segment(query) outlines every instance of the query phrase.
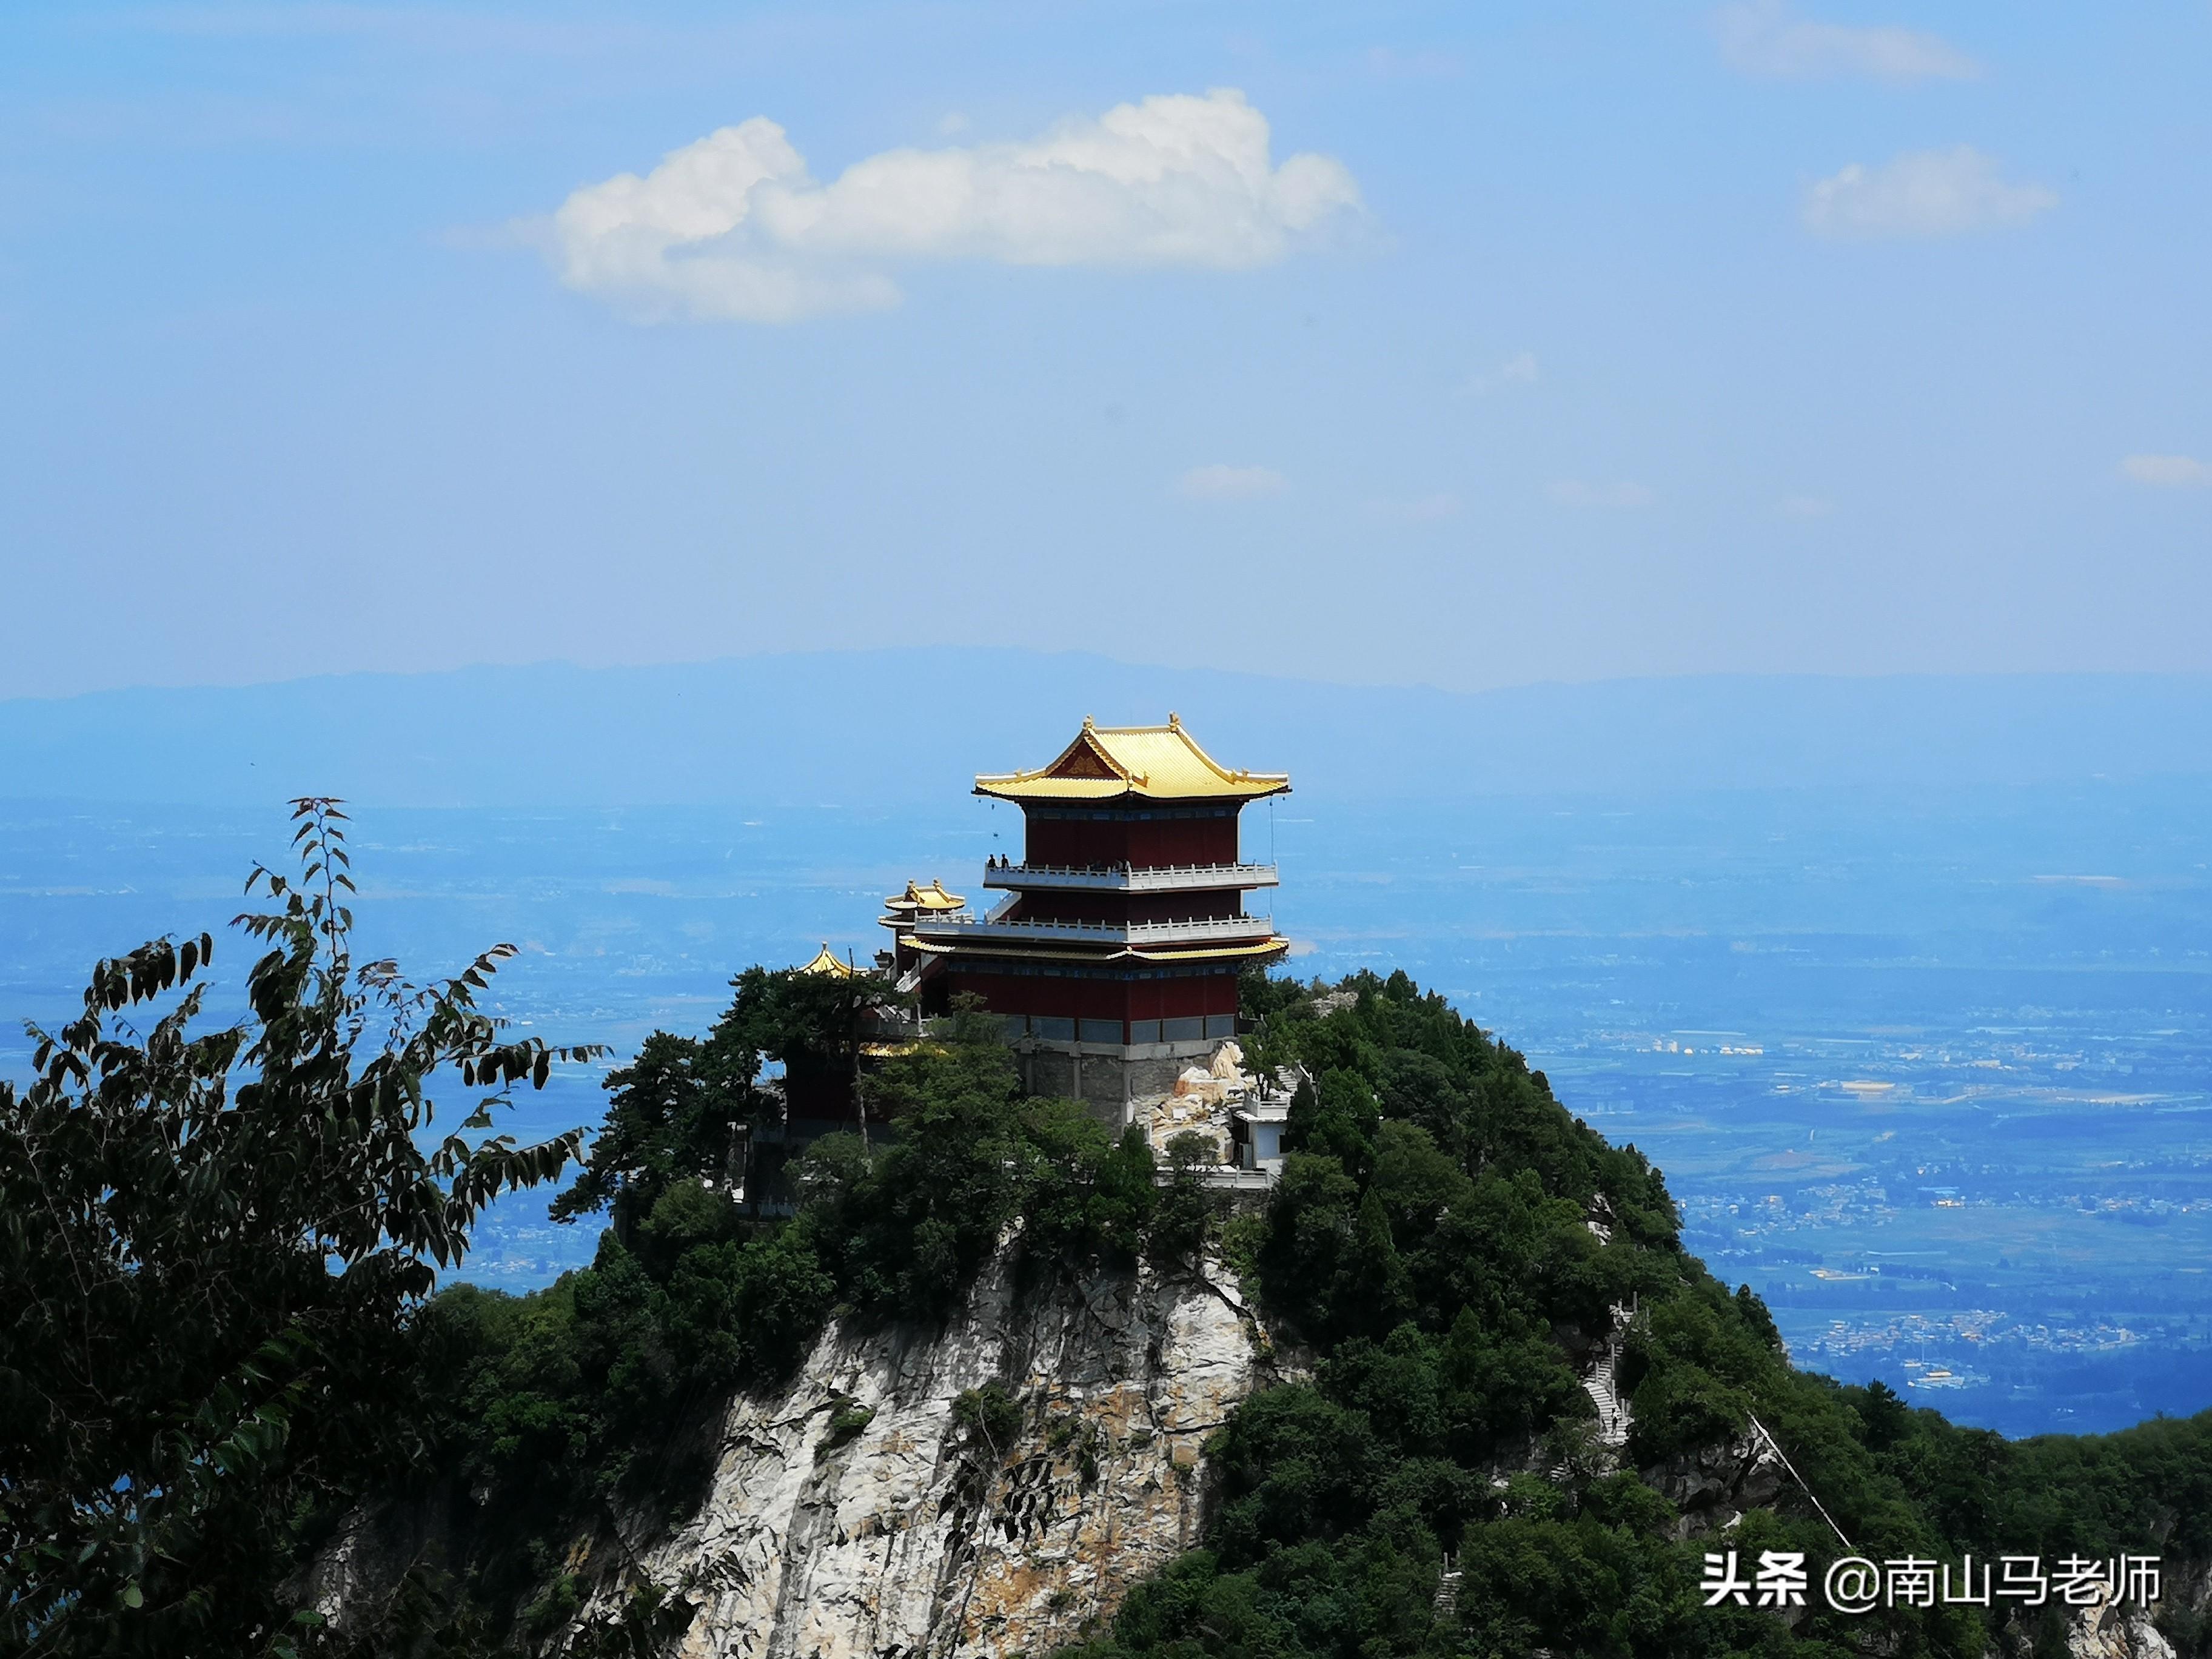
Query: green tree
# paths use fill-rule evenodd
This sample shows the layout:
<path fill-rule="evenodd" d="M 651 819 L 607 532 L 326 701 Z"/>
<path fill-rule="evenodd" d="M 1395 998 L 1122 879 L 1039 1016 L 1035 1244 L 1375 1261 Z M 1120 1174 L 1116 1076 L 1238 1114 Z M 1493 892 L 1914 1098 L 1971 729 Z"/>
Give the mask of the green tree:
<path fill-rule="evenodd" d="M 482 1133 L 510 1088 L 597 1049 L 511 1040 L 475 1000 L 513 947 L 495 946 L 453 978 L 418 988 L 387 962 L 350 962 L 351 879 L 337 802 L 295 802 L 297 876 L 257 867 L 247 884 L 278 906 L 235 924 L 269 947 L 247 973 L 244 1021 L 198 1031 L 211 939 L 156 940 L 94 969 L 80 1017 L 54 1033 L 33 1028 L 35 1078 L 23 1090 L 0 1088 L 0 1627 L 16 1652 L 224 1655 L 288 1651 L 297 1624 L 281 1592 L 304 1521 L 416 1460 L 409 1322 L 496 1194 L 553 1179 L 577 1150 L 577 1133 L 529 1147 Z M 457 1133 L 430 1140 L 433 1079 L 445 1073 L 479 1096 Z M 180 992 L 143 1032 L 118 1015 Z"/>
<path fill-rule="evenodd" d="M 1189 1131 L 1172 1136 L 1166 1146 L 1168 1179 L 1164 1190 L 1157 1190 L 1148 1238 L 1150 1254 L 1158 1261 L 1195 1268 L 1206 1246 L 1218 1231 L 1225 1212 L 1225 1195 L 1215 1194 L 1206 1186 L 1200 1169 L 1213 1163 L 1217 1146 L 1211 1138 Z M 1142 1127 L 1132 1124 L 1128 1135 L 1142 1137 Z M 1148 1185 L 1152 1162 L 1148 1150 L 1145 1152 Z"/>
<path fill-rule="evenodd" d="M 555 1200 L 550 1214 L 558 1223 L 605 1208 L 617 1237 L 627 1243 L 674 1182 L 720 1179 L 730 1176 L 757 1114 L 757 1051 L 711 1036 L 703 1040 L 655 1031 L 647 1037 L 632 1063 L 611 1073 L 605 1083 L 611 1097 L 605 1120 L 592 1139 L 586 1163 L 571 1185 Z"/>
<path fill-rule="evenodd" d="M 864 1143 L 868 1139 L 866 1116 L 862 1109 L 860 1057 L 872 1017 L 900 1006 L 902 1001 L 887 975 L 867 970 L 848 975 L 768 969 L 755 965 L 731 981 L 736 994 L 731 1006 L 716 1026 L 709 1042 L 725 1054 L 764 1055 L 783 1065 L 787 1090 L 797 1095 L 849 1100 L 856 1127 Z"/>
<path fill-rule="evenodd" d="M 808 1218 L 850 1300 L 859 1306 L 941 1316 L 1042 1176 L 1049 1163 L 1029 1129 L 1018 1073 L 995 1021 L 972 1011 L 956 1012 L 943 1037 L 890 1058 L 866 1080 L 872 1107 L 896 1127 L 887 1147 L 856 1160 L 834 1135 L 807 1156 Z"/>

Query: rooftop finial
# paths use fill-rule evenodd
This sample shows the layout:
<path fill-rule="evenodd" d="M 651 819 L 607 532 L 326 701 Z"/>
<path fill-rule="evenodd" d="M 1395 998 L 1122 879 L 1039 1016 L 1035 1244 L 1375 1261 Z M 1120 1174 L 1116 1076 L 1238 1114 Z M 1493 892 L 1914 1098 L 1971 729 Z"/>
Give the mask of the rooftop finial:
<path fill-rule="evenodd" d="M 1094 729 L 1094 720 L 1092 715 L 1087 714 L 1084 718 L 1083 725 L 1085 731 Z"/>
<path fill-rule="evenodd" d="M 1180 730 L 1179 714 L 1174 711 L 1170 711 L 1169 718 L 1169 725 L 1170 729 Z"/>

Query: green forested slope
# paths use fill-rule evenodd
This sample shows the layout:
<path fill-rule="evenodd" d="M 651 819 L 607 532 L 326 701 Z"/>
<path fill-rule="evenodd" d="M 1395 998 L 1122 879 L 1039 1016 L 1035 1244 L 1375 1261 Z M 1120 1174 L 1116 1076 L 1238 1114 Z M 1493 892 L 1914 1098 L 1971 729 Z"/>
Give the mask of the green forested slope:
<path fill-rule="evenodd" d="M 1205 1547 L 1134 1593 L 1089 1659 L 1142 1655 L 1692 1654 L 1858 1652 L 1983 1654 L 1991 1639 L 2063 1651 L 2058 1614 L 2029 1614 L 2000 1632 L 1972 1609 L 1844 1615 L 1812 1603 L 1793 1627 L 1766 1609 L 1705 1608 L 1698 1586 L 1708 1538 L 1680 1542 L 1666 1475 L 1701 1449 L 1739 1443 L 1754 1412 L 1862 1554 L 1875 1558 L 2157 1553 L 2202 1562 L 2212 1543 L 2212 1413 L 2105 1437 L 2010 1443 L 1907 1407 L 1888 1389 L 1849 1388 L 1790 1368 L 1764 1306 L 1745 1288 L 1731 1293 L 1680 1250 L 1673 1208 L 1656 1171 L 1570 1117 L 1521 1059 L 1400 975 L 1346 981 L 1358 1002 L 1315 1018 L 1312 998 L 1280 981 L 1247 987 L 1262 1063 L 1301 1062 L 1319 1082 L 1295 1109 L 1284 1182 L 1264 1216 L 1231 1226 L 1230 1241 L 1273 1314 L 1310 1339 L 1321 1357 L 1313 1380 L 1251 1399 L 1218 1440 L 1221 1502 Z M 1620 1469 L 1593 1444 L 1591 1402 L 1566 1364 L 1623 1303 L 1632 1303 L 1620 1378 L 1636 1419 Z M 1724 1540 L 1750 1561 L 1763 1549 L 1805 1551 L 1815 1585 L 1839 1542 L 1797 1490 L 1786 1487 Z M 1437 1618 L 1431 1595 L 1449 1551 L 1458 1571 L 1455 1617 Z M 2186 1651 L 2201 1650 L 2203 1632 L 2178 1608 L 2165 1621 Z"/>
<path fill-rule="evenodd" d="M 1686 1256 L 1660 1174 L 1572 1118 L 1517 1054 L 1398 975 L 1322 989 L 1255 977 L 1245 988 L 1255 1065 L 1301 1068 L 1284 1179 L 1262 1211 L 1227 1218 L 1186 1166 L 1159 1188 L 1140 1133 L 1115 1139 L 1073 1103 L 1024 1097 L 994 1025 L 975 1018 L 884 1063 L 869 1084 L 894 1133 L 820 1140 L 789 1170 L 796 1217 L 765 1221 L 733 1194 L 744 1132 L 773 1108 L 760 1072 L 836 1048 L 837 1009 L 790 975 L 744 974 L 729 1013 L 703 1037 L 656 1034 L 614 1079 L 608 1119 L 555 1213 L 611 1212 L 593 1265 L 531 1297 L 429 1288 L 494 1191 L 553 1180 L 575 1146 L 424 1137 L 441 1069 L 476 1094 L 470 1129 L 566 1052 L 507 1040 L 471 1006 L 500 953 L 422 991 L 348 956 L 342 834 L 328 803 L 304 803 L 310 887 L 281 884 L 241 1025 L 197 1034 L 191 979 L 210 942 L 152 945 L 96 969 L 82 1017 L 43 1048 L 29 1088 L 0 1087 L 0 1636 L 23 1653 L 533 1653 L 566 1626 L 585 1587 L 568 1572 L 572 1545 L 610 1513 L 679 1517 L 696 1504 L 730 1391 L 789 1371 L 832 1316 L 931 1325 L 1006 1239 L 1033 1281 L 1146 1255 L 1169 1273 L 1218 1249 L 1275 1325 L 1313 1355 L 1310 1379 L 1252 1396 L 1217 1435 L 1205 1545 L 1135 1589 L 1086 1656 L 1911 1653 L 2065 1649 L 2057 1607 L 1996 1625 L 1970 1608 L 1847 1615 L 1702 1606 L 1705 1536 L 1684 1537 L 1684 1508 L 1749 1509 L 1725 1547 L 1805 1552 L 1815 1585 L 1838 1542 L 1796 1486 L 1743 1480 L 1754 1413 L 1864 1556 L 2163 1554 L 2172 1587 L 2212 1559 L 2212 1413 L 2107 1437 L 2010 1442 L 1790 1367 L 1764 1307 Z M 304 1570 L 349 1513 L 389 1522 L 410 1568 L 333 1638 L 301 1602 Z M 1607 1452 L 1576 1368 L 1616 1336 L 1619 1382 L 1635 1414 L 1624 1456 Z M 666 1624 L 647 1597 L 600 1645 L 656 1653 Z M 2200 1622 L 2175 1603 L 2161 1622 L 2184 1653 L 2212 1652 Z M 985 1389 L 962 1409 L 986 1429 L 1013 1407 Z M 115 1011 L 168 999 L 170 1011 L 142 1031 Z"/>
<path fill-rule="evenodd" d="M 1316 1016 L 1316 988 L 1255 978 L 1245 988 L 1254 1063 L 1304 1067 L 1283 1182 L 1263 1212 L 1228 1219 L 1187 1179 L 1155 1196 L 1140 1144 L 1115 1144 L 1070 1105 L 1024 1098 L 987 1024 L 891 1064 L 878 1084 L 902 1113 L 889 1147 L 836 1136 L 796 1166 L 799 1216 L 754 1234 L 740 1208 L 685 1180 L 718 1142 L 699 1125 L 745 1098 L 713 1085 L 784 1041 L 750 1013 L 773 984 L 757 981 L 708 1039 L 658 1038 L 621 1074 L 595 1163 L 574 1190 L 611 1201 L 619 1218 L 592 1267 L 527 1299 L 457 1291 L 433 1303 L 422 1322 L 461 1362 L 435 1378 L 449 1439 L 495 1500 L 482 1522 L 472 1598 L 494 1610 L 524 1604 L 517 1635 L 550 1627 L 574 1605 L 545 1568 L 592 1491 L 659 1486 L 675 1508 L 688 1500 L 679 1424 L 714 1411 L 729 1387 L 791 1365 L 835 1307 L 881 1318 L 939 1316 L 1014 1217 L 1029 1273 L 1066 1272 L 1096 1252 L 1187 1260 L 1210 1234 L 1275 1322 L 1316 1355 L 1313 1379 L 1249 1401 L 1212 1446 L 1218 1487 L 1205 1546 L 1134 1592 L 1087 1656 L 1486 1654 L 1984 1653 L 1991 1640 L 2062 1651 L 2062 1616 L 2053 1608 L 1998 1629 L 1977 1611 L 1948 1607 L 1846 1617 L 1813 1603 L 1793 1625 L 1762 1608 L 1705 1608 L 1698 1587 L 1708 1536 L 1680 1539 L 1678 1495 L 1698 1455 L 1740 1474 L 1755 1413 L 1861 1553 L 1876 1559 L 2147 1552 L 2202 1561 L 2212 1550 L 2212 1416 L 2105 1437 L 2012 1443 L 1790 1367 L 1758 1297 L 1718 1284 L 1684 1252 L 1660 1174 L 1571 1117 L 1518 1055 L 1400 975 L 1345 981 L 1346 1005 Z M 1815 1586 L 1838 1540 L 1797 1489 L 1770 1480 L 1727 1547 L 1805 1552 Z M 1628 1308 L 1618 1375 L 1635 1418 L 1625 1456 L 1607 1457 L 1576 1369 L 1611 1332 Z M 1458 1571 L 1456 1608 L 1440 1619 L 1434 1597 L 1448 1555 Z M 2186 1650 L 2202 1636 L 2179 1610 L 2166 1623 Z"/>

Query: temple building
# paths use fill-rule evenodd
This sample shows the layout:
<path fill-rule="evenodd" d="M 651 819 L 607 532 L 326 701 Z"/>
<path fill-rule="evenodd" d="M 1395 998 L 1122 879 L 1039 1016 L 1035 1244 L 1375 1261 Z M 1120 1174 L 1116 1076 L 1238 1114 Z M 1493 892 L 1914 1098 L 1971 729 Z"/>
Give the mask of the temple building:
<path fill-rule="evenodd" d="M 912 932 L 919 921 L 963 913 L 967 902 L 963 896 L 946 891 L 940 880 L 933 879 L 926 887 L 909 880 L 903 892 L 885 899 L 885 914 L 878 919 L 879 925 L 891 931 L 893 941 L 892 962 L 884 965 L 899 973 L 912 969 L 918 957 L 910 947 Z"/>
<path fill-rule="evenodd" d="M 1239 816 L 1247 804 L 1289 791 L 1288 775 L 1227 769 L 1211 758 L 1171 714 L 1165 726 L 1100 727 L 1090 721 L 1058 756 L 1039 769 L 978 776 L 974 793 L 1020 807 L 1025 824 L 1022 861 L 992 860 L 982 884 L 1006 896 L 981 917 L 935 882 L 889 900 L 883 922 L 894 934 L 891 969 L 902 988 L 919 991 L 924 1014 L 941 1013 L 965 993 L 1005 1019 L 1031 1093 L 1080 1098 L 1114 1126 L 1129 1121 L 1133 1100 L 1172 1093 L 1178 1077 L 1235 1036 L 1240 970 L 1281 958 L 1288 948 L 1268 916 L 1247 914 L 1246 895 L 1278 884 L 1274 867 L 1242 860 Z"/>
<path fill-rule="evenodd" d="M 823 941 L 815 957 L 794 970 L 800 974 L 842 979 L 856 977 L 858 970 L 855 965 L 836 956 L 826 941 Z"/>

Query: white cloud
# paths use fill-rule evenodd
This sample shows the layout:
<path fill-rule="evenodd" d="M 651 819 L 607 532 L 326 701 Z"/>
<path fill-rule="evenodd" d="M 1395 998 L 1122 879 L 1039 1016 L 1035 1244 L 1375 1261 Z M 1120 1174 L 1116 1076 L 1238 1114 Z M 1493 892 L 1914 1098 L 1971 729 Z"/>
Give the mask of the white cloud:
<path fill-rule="evenodd" d="M 1808 495 L 1791 495 L 1784 497 L 1778 504 L 1778 510 L 1785 516 L 1802 519 L 1810 519 L 1827 516 L 1834 512 L 1834 503 L 1826 498 Z"/>
<path fill-rule="evenodd" d="M 2057 195 L 2040 185 L 2008 183 L 1999 177 L 1996 161 L 1968 145 L 1950 149 L 1903 154 L 1877 168 L 1854 163 L 1808 187 L 1802 207 L 1804 223 L 1817 234 L 1837 239 L 1938 236 L 2025 223 L 2057 204 Z"/>
<path fill-rule="evenodd" d="M 1980 75 L 1980 66 L 1971 58 L 1934 34 L 1900 27 L 1848 27 L 1797 17 L 1782 0 L 1746 0 L 1720 8 L 1712 20 L 1724 59 L 1733 67 L 1747 74 L 1771 78 L 1813 78 L 1838 76 L 1863 76 L 1892 82 L 1972 78 Z"/>
<path fill-rule="evenodd" d="M 1596 484 L 1572 479 L 1554 480 L 1547 489 L 1553 501 L 1571 507 L 1639 507 L 1650 504 L 1656 498 L 1653 490 L 1640 483 L 1628 481 Z"/>
<path fill-rule="evenodd" d="M 2185 455 L 2137 454 L 2126 457 L 2121 463 L 2122 474 L 2135 482 L 2154 486 L 2178 488 L 2212 486 L 2212 464 Z"/>
<path fill-rule="evenodd" d="M 1505 360 L 1493 369 L 1472 374 L 1461 388 L 1462 395 L 1480 396 L 1508 386 L 1535 384 L 1539 378 L 1539 362 L 1533 352 L 1522 351 Z"/>
<path fill-rule="evenodd" d="M 1266 466 L 1213 464 L 1193 468 L 1182 474 L 1178 483 L 1178 493 L 1188 499 L 1218 501 L 1247 500 L 1283 493 L 1289 485 L 1283 474 Z"/>
<path fill-rule="evenodd" d="M 536 234 L 549 259 L 568 286 L 613 300 L 642 319 L 677 316 L 769 322 L 897 303 L 899 291 L 882 264 L 901 259 L 975 259 L 1025 265 L 1195 266 L 1231 270 L 1273 263 L 1360 206 L 1358 185 L 1339 161 L 1309 152 L 1272 161 L 1268 122 L 1237 90 L 1218 89 L 1204 95 L 1160 95 L 1061 123 L 1036 139 L 927 150 L 896 149 L 865 158 L 825 185 L 813 179 L 781 126 L 757 116 L 671 153 L 647 176 L 625 173 L 575 191 Z"/>

